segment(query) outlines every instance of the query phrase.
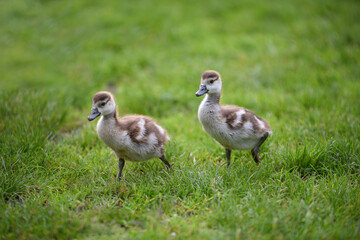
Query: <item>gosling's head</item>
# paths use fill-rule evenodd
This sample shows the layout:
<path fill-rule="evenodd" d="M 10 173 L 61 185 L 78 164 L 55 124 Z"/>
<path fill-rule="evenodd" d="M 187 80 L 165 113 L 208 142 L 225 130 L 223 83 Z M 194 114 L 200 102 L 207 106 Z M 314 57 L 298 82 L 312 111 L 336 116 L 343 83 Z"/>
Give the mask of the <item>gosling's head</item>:
<path fill-rule="evenodd" d="M 205 93 L 212 94 L 216 93 L 219 94 L 221 93 L 222 86 L 221 77 L 219 73 L 215 71 L 212 70 L 208 70 L 203 73 L 201 77 L 201 82 L 199 90 L 196 92 L 196 96 L 198 97 L 204 95 Z"/>
<path fill-rule="evenodd" d="M 106 116 L 107 116 L 114 113 L 116 109 L 116 105 L 113 97 L 111 93 L 104 91 L 100 91 L 102 92 L 97 92 L 94 96 L 92 102 L 92 109 L 91 113 L 88 117 L 88 120 L 91 121 L 101 115 Z"/>

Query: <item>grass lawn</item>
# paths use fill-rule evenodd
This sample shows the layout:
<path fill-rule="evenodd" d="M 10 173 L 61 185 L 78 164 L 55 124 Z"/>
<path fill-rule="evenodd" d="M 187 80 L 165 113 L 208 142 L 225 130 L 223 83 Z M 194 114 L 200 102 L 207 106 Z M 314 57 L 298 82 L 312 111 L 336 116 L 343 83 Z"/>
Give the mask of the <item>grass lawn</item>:
<path fill-rule="evenodd" d="M 347 0 L 242 1 L 164 1 L 87 1 L 13 0 L 0 3 L 0 239 L 360 239 L 360 2 Z M 166 156 L 173 165 L 173 171 L 164 171 L 164 165 L 158 158 L 141 163 L 127 162 L 123 172 L 124 182 L 114 182 L 117 171 L 117 158 L 98 138 L 96 132 L 96 122 L 87 122 L 93 94 L 101 90 L 111 91 L 116 99 L 119 114 L 143 114 L 151 116 L 167 129 L 172 140 L 166 146 Z M 202 72 L 208 69 L 220 71 L 223 79 L 223 104 L 235 104 L 251 109 L 270 123 L 273 134 L 260 149 L 261 163 L 256 165 L 248 151 L 234 151 L 230 168 L 226 169 L 225 151 L 203 131 L 197 117 L 197 109 L 202 99 L 195 97 Z"/>

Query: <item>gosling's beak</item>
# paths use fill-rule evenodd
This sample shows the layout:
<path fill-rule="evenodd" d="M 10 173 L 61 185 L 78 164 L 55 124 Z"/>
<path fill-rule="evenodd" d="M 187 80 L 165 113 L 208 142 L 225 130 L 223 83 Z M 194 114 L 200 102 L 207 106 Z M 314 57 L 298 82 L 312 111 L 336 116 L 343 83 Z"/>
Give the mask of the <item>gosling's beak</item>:
<path fill-rule="evenodd" d="M 93 107 L 91 113 L 88 117 L 88 120 L 91 121 L 95 119 L 96 118 L 101 115 L 101 114 L 95 106 L 94 109 Z"/>
<path fill-rule="evenodd" d="M 206 85 L 201 84 L 199 89 L 196 93 L 197 98 L 198 97 L 203 95 L 208 92 L 208 88 L 207 90 Z"/>

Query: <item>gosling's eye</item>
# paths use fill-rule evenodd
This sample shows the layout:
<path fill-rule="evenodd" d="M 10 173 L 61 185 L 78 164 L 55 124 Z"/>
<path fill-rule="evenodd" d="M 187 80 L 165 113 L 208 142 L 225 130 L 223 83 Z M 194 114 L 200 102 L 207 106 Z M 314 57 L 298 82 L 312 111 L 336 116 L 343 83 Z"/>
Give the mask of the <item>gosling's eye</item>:
<path fill-rule="evenodd" d="M 104 107 L 106 103 L 104 102 L 99 105 L 102 107 Z"/>
<path fill-rule="evenodd" d="M 213 84 L 214 82 L 214 80 L 210 80 L 210 84 Z"/>

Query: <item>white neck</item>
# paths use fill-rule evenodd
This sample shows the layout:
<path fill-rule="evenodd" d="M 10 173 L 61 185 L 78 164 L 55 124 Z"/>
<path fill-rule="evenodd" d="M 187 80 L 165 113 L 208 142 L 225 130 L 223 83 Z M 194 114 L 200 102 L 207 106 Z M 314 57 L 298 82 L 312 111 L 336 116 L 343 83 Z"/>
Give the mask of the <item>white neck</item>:
<path fill-rule="evenodd" d="M 211 104 L 217 105 L 220 104 L 220 97 L 221 97 L 220 93 L 207 93 L 203 101 L 206 102 L 210 103 Z"/>

